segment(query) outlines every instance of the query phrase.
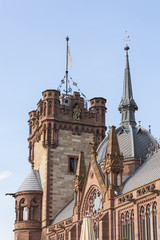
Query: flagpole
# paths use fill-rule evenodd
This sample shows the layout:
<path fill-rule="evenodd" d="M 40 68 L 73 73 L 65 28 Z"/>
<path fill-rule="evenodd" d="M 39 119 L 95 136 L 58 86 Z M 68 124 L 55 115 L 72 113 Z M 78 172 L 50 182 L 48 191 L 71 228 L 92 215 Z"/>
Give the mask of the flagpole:
<path fill-rule="evenodd" d="M 68 95 L 68 45 L 69 37 L 68 36 L 66 37 L 67 45 L 66 58 L 66 95 Z"/>

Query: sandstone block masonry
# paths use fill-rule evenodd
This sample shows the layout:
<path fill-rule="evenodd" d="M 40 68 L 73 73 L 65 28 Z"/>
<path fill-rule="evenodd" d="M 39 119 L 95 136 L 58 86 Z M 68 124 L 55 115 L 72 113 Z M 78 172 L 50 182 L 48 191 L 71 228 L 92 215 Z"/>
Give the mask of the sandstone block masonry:
<path fill-rule="evenodd" d="M 73 196 L 73 179 L 75 171 L 71 171 L 70 160 L 77 159 L 80 151 L 84 152 L 85 163 L 88 168 L 90 148 L 89 144 L 93 135 L 94 135 L 97 143 L 98 144 L 104 139 L 106 127 L 105 126 L 105 115 L 106 109 L 105 105 L 106 101 L 104 98 L 94 98 L 90 100 L 90 106 L 89 111 L 85 106 L 84 100 L 77 91 L 68 96 L 64 95 L 60 96 L 60 92 L 56 90 L 47 90 L 42 93 L 43 97 L 38 103 L 36 110 L 29 112 L 29 161 L 35 169 L 39 169 L 40 173 L 43 191 L 42 208 L 42 227 L 47 226 L 54 217 L 65 205 Z"/>

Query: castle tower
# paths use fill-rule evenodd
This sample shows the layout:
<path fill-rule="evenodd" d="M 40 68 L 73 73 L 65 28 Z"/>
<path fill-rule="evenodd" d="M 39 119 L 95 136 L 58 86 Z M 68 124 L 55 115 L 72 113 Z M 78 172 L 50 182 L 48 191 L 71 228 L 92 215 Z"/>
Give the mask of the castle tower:
<path fill-rule="evenodd" d="M 39 171 L 37 170 L 33 170 L 32 168 L 31 172 L 25 180 L 18 190 L 14 195 L 16 201 L 15 202 L 15 208 L 16 214 L 15 227 L 14 232 L 15 230 L 15 239 L 18 240 L 40 240 L 41 238 L 41 223 L 42 201 L 42 189 L 40 180 Z"/>
<path fill-rule="evenodd" d="M 42 207 L 42 227 L 45 228 L 56 215 L 73 197 L 73 181 L 78 161 L 78 154 L 80 151 L 84 151 L 85 166 L 88 167 L 89 162 L 90 148 L 89 144 L 94 134 L 98 144 L 104 139 L 106 127 L 105 124 L 105 115 L 106 109 L 105 105 L 106 101 L 104 98 L 94 98 L 90 100 L 91 106 L 89 110 L 87 110 L 84 104 L 84 99 L 81 97 L 79 92 L 74 92 L 73 95 L 60 95 L 60 92 L 56 90 L 47 90 L 42 93 L 43 98 L 38 102 L 36 110 L 29 112 L 29 162 L 34 164 L 34 168 L 40 172 L 43 192 Z"/>

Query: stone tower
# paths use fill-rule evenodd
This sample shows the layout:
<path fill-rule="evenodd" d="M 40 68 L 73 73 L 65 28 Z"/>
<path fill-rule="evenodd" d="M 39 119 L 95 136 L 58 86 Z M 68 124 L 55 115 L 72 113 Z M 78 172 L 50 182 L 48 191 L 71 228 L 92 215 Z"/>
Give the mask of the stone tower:
<path fill-rule="evenodd" d="M 38 103 L 36 110 L 29 112 L 29 162 L 33 165 L 35 170 L 39 170 L 40 174 L 43 192 L 42 205 L 42 227 L 45 232 L 45 228 L 56 215 L 73 197 L 73 180 L 78 162 L 78 155 L 80 151 L 84 151 L 84 156 L 86 168 L 87 169 L 89 162 L 89 157 L 90 149 L 89 144 L 93 136 L 94 135 L 98 145 L 104 138 L 106 129 L 105 122 L 105 115 L 106 109 L 105 105 L 106 101 L 104 98 L 94 98 L 90 100 L 91 107 L 87 110 L 84 103 L 84 99 L 80 96 L 79 92 L 74 92 L 73 95 L 60 95 L 60 92 L 56 90 L 47 90 L 42 93 L 43 97 Z"/>

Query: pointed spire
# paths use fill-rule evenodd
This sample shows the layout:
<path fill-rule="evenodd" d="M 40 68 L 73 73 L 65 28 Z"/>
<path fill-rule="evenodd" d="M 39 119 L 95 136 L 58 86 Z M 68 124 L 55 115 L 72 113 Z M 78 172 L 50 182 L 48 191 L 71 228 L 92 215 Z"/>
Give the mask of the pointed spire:
<path fill-rule="evenodd" d="M 112 155 L 116 154 L 119 155 L 120 155 L 120 151 L 117 137 L 116 128 L 115 126 L 112 126 L 110 129 L 108 144 L 107 150 L 107 154 Z"/>
<path fill-rule="evenodd" d="M 132 125 L 136 125 L 135 118 L 135 110 L 138 110 L 138 108 L 133 98 L 132 86 L 131 81 L 130 69 L 129 65 L 129 61 L 128 52 L 129 48 L 126 44 L 126 47 L 123 49 L 126 51 L 126 55 L 125 70 L 124 76 L 123 91 L 123 95 L 118 109 L 122 115 L 121 125 L 123 126 Z"/>
<path fill-rule="evenodd" d="M 85 177 L 86 173 L 85 163 L 84 158 L 84 152 L 80 152 L 79 155 L 78 163 L 76 173 L 76 177 L 82 178 Z"/>

